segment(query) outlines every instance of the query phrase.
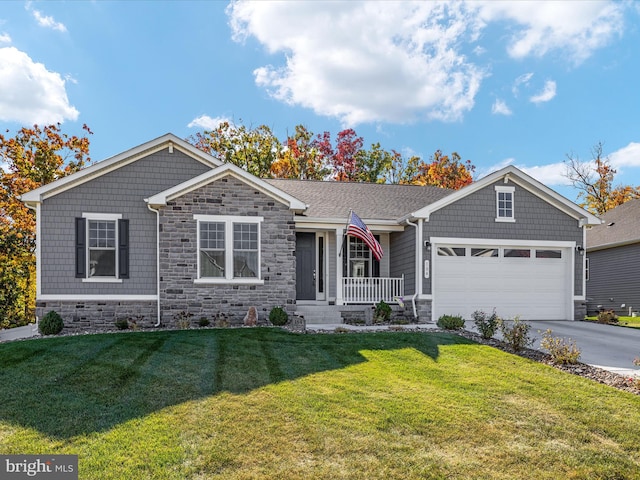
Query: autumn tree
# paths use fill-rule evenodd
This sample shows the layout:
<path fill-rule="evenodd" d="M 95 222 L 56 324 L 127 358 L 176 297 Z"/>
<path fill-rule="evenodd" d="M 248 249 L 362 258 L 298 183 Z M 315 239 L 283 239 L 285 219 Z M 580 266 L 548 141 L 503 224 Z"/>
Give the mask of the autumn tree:
<path fill-rule="evenodd" d="M 271 176 L 271 167 L 277 159 L 281 149 L 280 142 L 268 126 L 263 125 L 253 128 L 242 125 L 237 126 L 229 122 L 222 122 L 216 129 L 203 131 L 186 140 L 203 151 L 225 162 L 233 163 L 254 175 L 264 178 Z"/>
<path fill-rule="evenodd" d="M 274 177 L 279 178 L 299 179 L 308 180 L 323 180 L 329 175 L 330 171 L 323 160 L 324 158 L 313 138 L 313 134 L 304 125 L 296 125 L 294 136 L 288 136 L 284 148 L 282 148 L 278 157 L 271 167 L 271 173 Z"/>
<path fill-rule="evenodd" d="M 0 160 L 5 166 L 0 173 L 0 326 L 13 326 L 27 323 L 31 318 L 35 302 L 35 215 L 19 200 L 22 194 L 79 170 L 89 161 L 89 140 L 87 136 L 93 132 L 84 124 L 85 136 L 70 136 L 62 132 L 58 123 L 41 128 L 36 125 L 32 128 L 21 128 L 13 138 L 0 134 Z"/>
<path fill-rule="evenodd" d="M 433 186 L 457 190 L 472 183 L 475 167 L 470 160 L 462 161 L 461 157 L 458 153 L 454 152 L 449 156 L 443 154 L 441 150 L 436 150 L 430 158 L 428 163 L 418 156 L 413 156 L 405 161 L 401 158 L 396 158 L 394 166 L 395 176 L 399 183 Z"/>
<path fill-rule="evenodd" d="M 630 200 L 640 198 L 640 187 L 635 187 L 624 185 L 613 187 L 616 171 L 611 165 L 609 157 L 603 154 L 603 143 L 599 141 L 591 150 L 592 158 L 590 162 L 581 161 L 577 155 L 568 154 L 564 163 L 566 168 L 565 176 L 578 191 L 578 200 L 580 205 L 595 214 L 602 214 L 609 210 Z"/>

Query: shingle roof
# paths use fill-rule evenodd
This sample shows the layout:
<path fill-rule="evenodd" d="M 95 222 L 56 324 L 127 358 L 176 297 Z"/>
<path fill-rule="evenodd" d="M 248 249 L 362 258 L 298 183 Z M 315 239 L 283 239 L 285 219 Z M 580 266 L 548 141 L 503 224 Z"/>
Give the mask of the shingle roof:
<path fill-rule="evenodd" d="M 639 242 L 640 242 L 640 199 L 635 200 L 631 200 L 601 215 L 604 224 L 593 227 L 587 230 L 587 248 L 592 249 L 592 248 Z"/>
<path fill-rule="evenodd" d="M 328 219 L 347 218 L 351 208 L 363 219 L 396 220 L 407 214 L 417 210 L 450 194 L 454 190 L 426 186 L 322 181 L 268 179 L 267 182 L 302 201 L 310 207 L 305 212 L 305 216 L 312 218 L 324 218 Z"/>

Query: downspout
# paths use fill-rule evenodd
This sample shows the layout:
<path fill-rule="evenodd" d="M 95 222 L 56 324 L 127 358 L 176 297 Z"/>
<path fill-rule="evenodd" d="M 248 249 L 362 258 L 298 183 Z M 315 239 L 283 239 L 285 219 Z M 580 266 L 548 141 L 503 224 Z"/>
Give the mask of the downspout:
<path fill-rule="evenodd" d="M 147 205 L 149 210 L 156 213 L 156 255 L 157 263 L 156 267 L 157 299 L 157 321 L 154 327 L 159 327 L 161 322 L 161 314 L 160 291 L 160 229 L 159 230 L 160 223 L 159 214 L 159 210 L 152 208 L 148 203 Z"/>
<path fill-rule="evenodd" d="M 407 219 L 405 222 L 410 225 L 416 228 L 416 235 L 415 242 L 416 248 L 415 257 L 415 291 L 412 297 L 412 303 L 414 318 L 418 318 L 416 303 L 416 299 L 420 292 L 419 288 L 420 284 L 420 272 L 419 270 L 421 261 L 420 260 L 420 255 L 421 251 L 420 244 L 418 237 L 419 232 L 418 225 L 414 223 Z"/>

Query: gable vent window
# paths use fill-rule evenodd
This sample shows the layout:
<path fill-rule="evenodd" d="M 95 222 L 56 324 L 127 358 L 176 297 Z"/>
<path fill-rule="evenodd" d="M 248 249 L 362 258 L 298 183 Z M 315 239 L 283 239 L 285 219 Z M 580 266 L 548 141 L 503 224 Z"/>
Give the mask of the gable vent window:
<path fill-rule="evenodd" d="M 496 222 L 515 222 L 514 207 L 514 199 L 515 187 L 505 186 L 495 186 L 496 196 Z"/>
<path fill-rule="evenodd" d="M 120 214 L 111 214 L 85 213 L 82 217 L 76 218 L 76 255 L 76 277 L 81 278 L 85 281 L 106 282 L 114 281 L 118 282 L 125 278 L 129 278 L 129 225 L 127 219 L 122 219 Z"/>

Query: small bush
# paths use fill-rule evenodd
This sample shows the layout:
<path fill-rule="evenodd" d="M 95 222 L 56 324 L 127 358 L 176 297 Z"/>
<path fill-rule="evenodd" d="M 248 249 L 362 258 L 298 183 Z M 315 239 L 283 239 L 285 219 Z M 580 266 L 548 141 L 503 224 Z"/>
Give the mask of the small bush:
<path fill-rule="evenodd" d="M 483 339 L 488 339 L 494 336 L 498 329 L 499 323 L 499 319 L 494 308 L 493 313 L 489 316 L 484 312 L 480 311 L 476 311 L 472 313 L 472 318 L 480 334 Z"/>
<path fill-rule="evenodd" d="M 201 327 L 206 327 L 210 324 L 210 320 L 206 317 L 202 316 L 198 321 L 198 325 Z"/>
<path fill-rule="evenodd" d="M 563 338 L 552 336 L 552 329 L 547 329 L 544 333 L 540 345 L 543 349 L 547 350 L 551 356 L 554 364 L 576 364 L 581 354 L 581 350 L 577 346 L 575 342 L 570 339 L 568 341 Z"/>
<path fill-rule="evenodd" d="M 217 313 L 214 319 L 214 326 L 218 328 L 225 328 L 229 327 L 229 322 L 227 317 L 226 314 L 222 313 Z"/>
<path fill-rule="evenodd" d="M 529 335 L 531 325 L 520 321 L 519 317 L 517 315 L 513 321 L 513 326 L 500 319 L 500 327 L 503 337 L 504 342 L 515 352 L 517 352 L 531 345 L 534 340 Z"/>
<path fill-rule="evenodd" d="M 444 329 L 451 330 L 458 330 L 464 328 L 464 320 L 461 316 L 443 315 L 437 320 L 437 326 Z"/>
<path fill-rule="evenodd" d="M 374 323 L 384 323 L 388 322 L 391 316 L 392 312 L 391 306 L 382 300 L 375 305 L 374 310 L 373 317 Z"/>
<path fill-rule="evenodd" d="M 191 325 L 191 318 L 193 314 L 186 311 L 181 311 L 174 315 L 174 319 L 176 320 L 176 324 L 179 329 L 190 329 Z"/>
<path fill-rule="evenodd" d="M 63 320 L 57 312 L 53 311 L 49 311 L 42 319 L 39 323 L 39 330 L 42 335 L 55 335 L 61 332 L 63 328 Z"/>
<path fill-rule="evenodd" d="M 287 324 L 288 320 L 288 315 L 285 310 L 281 307 L 277 306 L 272 309 L 269 314 L 269 321 L 275 326 L 282 326 Z"/>
<path fill-rule="evenodd" d="M 605 310 L 599 312 L 597 318 L 597 322 L 600 323 L 605 324 L 618 323 L 618 317 L 614 311 L 612 310 Z"/>
<path fill-rule="evenodd" d="M 129 323 L 127 318 L 119 318 L 114 322 L 116 327 L 120 330 L 125 330 L 129 328 Z"/>

